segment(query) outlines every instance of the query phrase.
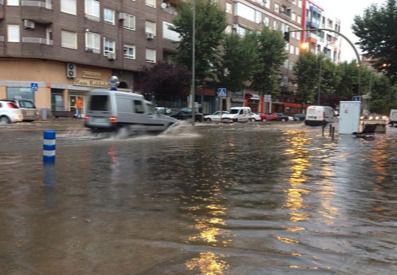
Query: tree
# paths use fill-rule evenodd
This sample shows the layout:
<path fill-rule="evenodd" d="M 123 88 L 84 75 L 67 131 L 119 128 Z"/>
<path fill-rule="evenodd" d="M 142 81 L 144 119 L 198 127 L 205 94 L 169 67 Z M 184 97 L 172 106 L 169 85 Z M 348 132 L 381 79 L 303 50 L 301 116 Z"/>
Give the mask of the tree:
<path fill-rule="evenodd" d="M 141 81 L 137 88 L 144 91 L 145 95 L 149 95 L 154 96 L 156 100 L 165 100 L 171 97 L 185 97 L 189 94 L 189 90 L 191 75 L 189 71 L 185 66 L 165 63 L 158 63 L 151 67 L 143 67 Z"/>
<path fill-rule="evenodd" d="M 243 37 L 241 37 L 237 34 L 233 33 L 225 36 L 222 48 L 221 60 L 218 64 L 218 85 L 225 87 L 229 91 L 235 92 L 240 91 L 246 86 L 247 81 L 251 80 L 252 74 L 256 67 L 257 54 L 256 49 L 256 36 L 250 33 Z"/>
<path fill-rule="evenodd" d="M 223 37 L 226 26 L 225 13 L 219 9 L 218 5 L 209 0 L 196 0 L 196 15 L 195 56 L 196 66 L 195 64 L 196 76 L 198 83 L 202 83 L 208 78 L 213 78 L 214 70 L 215 70 L 214 65 L 219 57 L 218 54 L 218 48 Z M 190 3 L 183 3 L 178 10 L 178 14 L 174 19 L 175 31 L 179 33 L 181 37 L 181 41 L 179 42 L 175 56 L 176 63 L 184 65 L 191 71 L 192 65 L 192 4 Z"/>
<path fill-rule="evenodd" d="M 355 35 L 359 37 L 359 46 L 364 52 L 366 56 L 370 58 L 373 63 L 373 66 L 379 71 L 385 72 L 393 81 L 397 81 L 397 33 L 395 29 L 397 20 L 397 4 L 396 0 L 387 0 L 386 4 L 380 7 L 373 5 L 364 11 L 363 16 L 356 16 L 354 19 L 353 30 Z"/>
<path fill-rule="evenodd" d="M 256 35 L 257 41 L 257 66 L 252 79 L 251 88 L 257 91 L 262 95 L 266 94 L 277 95 L 280 87 L 280 68 L 287 58 L 287 54 L 285 50 L 285 42 L 281 33 L 270 29 L 265 26 L 261 32 Z"/>
<path fill-rule="evenodd" d="M 296 76 L 296 80 L 298 85 L 297 96 L 299 103 L 305 104 L 306 103 L 314 103 L 315 99 L 315 95 L 317 94 L 318 81 L 319 77 L 319 67 L 318 60 L 317 56 L 309 52 L 300 55 L 294 67 L 294 72 Z"/>

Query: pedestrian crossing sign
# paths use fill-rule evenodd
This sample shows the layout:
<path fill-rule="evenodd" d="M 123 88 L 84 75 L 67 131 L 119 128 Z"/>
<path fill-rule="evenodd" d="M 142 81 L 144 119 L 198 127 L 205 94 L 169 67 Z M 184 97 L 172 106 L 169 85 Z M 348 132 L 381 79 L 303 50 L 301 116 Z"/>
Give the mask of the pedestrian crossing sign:
<path fill-rule="evenodd" d="M 218 87 L 217 92 L 218 97 L 226 97 L 227 95 L 227 93 L 226 88 L 219 88 Z"/>

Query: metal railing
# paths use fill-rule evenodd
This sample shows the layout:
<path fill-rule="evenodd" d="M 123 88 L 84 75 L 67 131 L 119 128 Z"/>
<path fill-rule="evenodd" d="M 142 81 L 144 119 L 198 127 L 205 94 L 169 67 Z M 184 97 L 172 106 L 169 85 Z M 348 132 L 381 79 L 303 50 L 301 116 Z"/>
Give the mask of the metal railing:
<path fill-rule="evenodd" d="M 22 37 L 22 42 L 25 43 L 31 43 L 38 44 L 51 45 L 52 47 L 53 43 L 53 40 L 45 39 L 47 38 L 31 37 Z"/>
<path fill-rule="evenodd" d="M 39 7 L 41 8 L 52 9 L 52 2 L 50 1 L 31 0 L 24 0 L 22 1 L 21 2 L 21 6 Z"/>

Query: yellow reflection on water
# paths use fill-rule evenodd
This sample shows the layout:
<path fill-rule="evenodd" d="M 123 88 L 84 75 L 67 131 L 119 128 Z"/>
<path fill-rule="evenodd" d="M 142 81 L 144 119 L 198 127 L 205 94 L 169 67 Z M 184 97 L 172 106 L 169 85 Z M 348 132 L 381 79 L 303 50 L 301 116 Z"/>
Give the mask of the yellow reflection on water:
<path fill-rule="evenodd" d="M 307 150 L 305 146 L 309 141 L 304 132 L 295 130 L 287 131 L 287 135 L 291 137 L 289 139 L 290 147 L 285 151 L 287 155 L 292 156 L 291 163 L 291 174 L 289 178 L 289 182 L 290 186 L 287 191 L 287 199 L 284 205 L 286 208 L 290 209 L 290 221 L 295 222 L 303 221 L 307 219 L 308 215 L 300 210 L 304 207 L 304 202 L 303 195 L 308 194 L 309 191 L 301 187 L 307 180 L 305 173 L 309 168 L 311 166 Z M 287 227 L 287 231 L 293 231 L 294 229 L 289 230 Z"/>
<path fill-rule="evenodd" d="M 196 270 L 200 272 L 199 274 L 212 275 L 219 275 L 223 274 L 227 270 L 229 266 L 226 261 L 222 260 L 221 257 L 212 252 L 202 252 L 204 253 L 200 253 L 199 257 L 194 258 L 185 263 L 187 264 L 186 265 L 187 269 L 191 271 Z"/>

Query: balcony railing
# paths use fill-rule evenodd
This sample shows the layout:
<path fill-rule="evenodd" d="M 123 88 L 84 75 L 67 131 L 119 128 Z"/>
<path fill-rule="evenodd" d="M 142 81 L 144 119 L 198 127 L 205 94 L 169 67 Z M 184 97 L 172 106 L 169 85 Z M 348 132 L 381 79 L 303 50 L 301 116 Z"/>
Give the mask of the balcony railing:
<path fill-rule="evenodd" d="M 52 47 L 53 43 L 53 40 L 45 39 L 47 38 L 31 37 L 22 37 L 22 42 L 25 43 L 31 43 L 38 44 L 51 45 Z"/>
<path fill-rule="evenodd" d="M 37 7 L 49 9 L 52 9 L 52 3 L 49 1 L 43 1 L 35 0 L 37 1 L 31 0 L 25 0 L 21 1 L 21 6 Z"/>

